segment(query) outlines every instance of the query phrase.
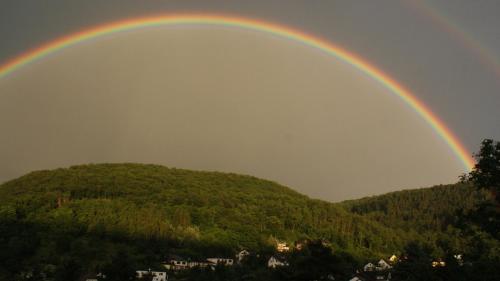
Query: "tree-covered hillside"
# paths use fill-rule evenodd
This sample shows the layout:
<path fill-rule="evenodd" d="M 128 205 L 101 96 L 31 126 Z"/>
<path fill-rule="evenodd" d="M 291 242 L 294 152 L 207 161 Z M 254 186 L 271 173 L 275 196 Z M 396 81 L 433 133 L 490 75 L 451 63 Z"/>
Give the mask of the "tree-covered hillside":
<path fill-rule="evenodd" d="M 85 232 L 99 232 L 119 234 L 136 238 L 153 238 L 179 240 L 190 239 L 219 244 L 233 248 L 242 247 L 256 248 L 262 246 L 270 236 L 289 241 L 305 237 L 323 237 L 344 246 L 363 247 L 384 253 L 393 250 L 369 240 L 369 234 L 386 233 L 389 239 L 398 238 L 391 231 L 358 215 L 353 215 L 338 205 L 311 199 L 279 184 L 249 176 L 212 172 L 201 172 L 167 168 L 155 165 L 127 164 L 102 164 L 78 166 L 50 171 L 36 171 L 0 186 L 0 197 L 3 213 L 7 210 L 15 211 L 17 219 L 38 223 L 71 222 L 85 227 Z"/>
<path fill-rule="evenodd" d="M 463 219 L 483 202 L 491 200 L 490 194 L 485 191 L 479 190 L 468 183 L 458 183 L 450 185 L 441 185 L 433 187 L 393 192 L 387 194 L 348 201 L 341 203 L 345 208 L 355 214 L 363 215 L 364 217 L 393 229 L 399 229 L 419 238 L 414 240 L 425 241 L 437 251 L 436 255 L 443 255 L 442 246 L 450 247 L 459 251 L 464 251 L 468 242 L 462 229 L 456 227 Z"/>
<path fill-rule="evenodd" d="M 65 169 L 34 172 L 0 185 L 0 276 L 10 276 L 24 272 L 39 272 L 46 271 L 80 276 L 107 267 L 117 266 L 115 262 L 132 263 L 139 268 L 157 265 L 171 253 L 194 259 L 217 255 L 232 256 L 238 250 L 244 248 L 255 252 L 272 253 L 275 239 L 291 243 L 303 238 L 328 240 L 336 252 L 344 252 L 361 261 L 400 252 L 409 241 L 425 241 L 439 252 L 440 242 L 453 236 L 453 247 L 460 247 L 465 238 L 455 235 L 457 230 L 450 226 L 456 210 L 468 210 L 477 202 L 485 199 L 485 195 L 465 185 L 449 186 L 388 194 L 388 195 L 336 204 L 311 199 L 279 184 L 249 176 L 214 172 L 202 172 L 168 168 L 156 165 L 128 164 L 100 164 L 76 166 Z"/>
<path fill-rule="evenodd" d="M 346 201 L 342 203 L 347 209 L 354 213 L 363 215 L 392 228 L 398 228 L 410 231 L 413 230 L 420 232 L 425 231 L 444 231 L 451 224 L 455 224 L 458 220 L 460 215 L 466 213 L 474 208 L 479 203 L 489 199 L 489 195 L 486 191 L 481 191 L 469 184 L 465 183 L 459 183 L 450 185 L 441 185 L 427 188 L 399 191 L 378 196 L 368 197 L 356 200 Z"/>

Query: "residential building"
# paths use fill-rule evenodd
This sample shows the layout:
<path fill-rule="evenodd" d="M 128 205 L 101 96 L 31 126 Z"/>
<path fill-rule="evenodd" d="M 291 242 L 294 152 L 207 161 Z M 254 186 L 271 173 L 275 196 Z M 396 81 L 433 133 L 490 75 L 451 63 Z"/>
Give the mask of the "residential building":
<path fill-rule="evenodd" d="M 277 241 L 276 250 L 281 253 L 286 252 L 288 252 L 290 249 L 288 245 L 287 246 L 286 242 L 278 242 Z"/>
<path fill-rule="evenodd" d="M 375 265 L 371 263 L 367 263 L 363 268 L 363 271 L 368 272 L 374 271 L 376 267 L 375 266 Z"/>
<path fill-rule="evenodd" d="M 167 281 L 168 279 L 167 273 L 165 272 L 153 271 L 149 270 L 147 271 L 143 270 L 140 270 L 136 271 L 137 278 L 141 279 L 142 278 L 149 275 L 152 275 L 152 281 Z"/>
<path fill-rule="evenodd" d="M 383 271 L 388 270 L 392 268 L 392 266 L 383 259 L 380 259 L 375 269 L 378 271 Z"/>
<path fill-rule="evenodd" d="M 247 250 L 244 250 L 240 251 L 236 256 L 236 260 L 237 258 L 238 263 L 241 263 L 245 258 L 246 257 L 250 255 L 250 254 Z"/>
<path fill-rule="evenodd" d="M 220 264 L 228 266 L 232 266 L 234 262 L 234 260 L 233 259 L 223 258 L 207 258 L 207 262 L 214 265 Z"/>
<path fill-rule="evenodd" d="M 272 256 L 268 261 L 267 266 L 270 268 L 274 268 L 283 266 L 287 266 L 289 265 L 287 261 L 282 257 L 274 256 Z"/>

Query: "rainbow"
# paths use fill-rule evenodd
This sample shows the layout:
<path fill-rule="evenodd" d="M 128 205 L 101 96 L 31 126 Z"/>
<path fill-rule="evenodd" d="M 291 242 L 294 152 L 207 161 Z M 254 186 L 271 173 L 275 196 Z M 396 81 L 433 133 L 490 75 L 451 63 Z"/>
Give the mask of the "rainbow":
<path fill-rule="evenodd" d="M 418 13 L 426 17 L 426 20 L 430 20 L 438 27 L 448 34 L 455 40 L 462 44 L 467 50 L 475 55 L 483 65 L 489 68 L 493 72 L 496 77 L 500 79 L 500 61 L 491 50 L 475 38 L 469 33 L 468 33 L 448 16 L 431 5 L 432 4 L 425 1 L 407 1 L 403 2 Z"/>
<path fill-rule="evenodd" d="M 150 27 L 169 25 L 207 25 L 235 27 L 263 32 L 289 39 L 320 50 L 349 64 L 383 85 L 403 101 L 426 121 L 433 129 L 447 144 L 464 166 L 467 171 L 471 170 L 474 165 L 474 161 L 466 149 L 451 131 L 433 112 L 413 95 L 409 90 L 361 57 L 327 41 L 292 28 L 260 20 L 222 15 L 192 14 L 170 14 L 172 15 L 151 16 L 124 20 L 98 26 L 65 36 L 27 52 L 15 58 L 0 66 L 0 78 L 5 77 L 20 68 L 35 61 L 39 60 L 48 55 L 62 49 L 96 37 L 118 32 Z"/>

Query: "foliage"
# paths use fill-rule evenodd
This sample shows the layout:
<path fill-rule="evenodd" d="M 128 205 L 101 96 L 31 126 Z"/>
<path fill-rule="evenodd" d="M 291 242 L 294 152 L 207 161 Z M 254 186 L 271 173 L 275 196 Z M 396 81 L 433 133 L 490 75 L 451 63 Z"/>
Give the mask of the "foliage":
<path fill-rule="evenodd" d="M 405 230 L 408 236 L 408 241 L 415 241 L 424 242 L 431 245 L 435 255 L 443 256 L 443 246 L 460 251 L 465 248 L 466 239 L 461 239 L 464 235 L 463 230 L 456 225 L 461 222 L 461 218 L 472 213 L 478 205 L 489 201 L 490 197 L 488 193 L 474 188 L 471 184 L 461 183 L 450 185 L 443 185 L 427 188 L 394 192 L 379 196 L 344 202 L 343 205 L 352 212 L 362 215 L 387 227 Z"/>
<path fill-rule="evenodd" d="M 428 245 L 423 244 L 415 242 L 411 242 L 406 245 L 404 250 L 402 256 L 403 257 L 400 262 L 395 265 L 394 275 L 395 279 L 412 281 L 429 280 L 427 281 L 440 280 L 435 276 L 436 274 L 434 269 L 432 266 L 433 257 L 432 256 L 432 251 Z"/>
<path fill-rule="evenodd" d="M 126 164 L 77 165 L 66 169 L 34 172 L 0 185 L 0 279 L 6 276 L 6 280 L 25 280 L 28 275 L 37 280 L 73 280 L 101 272 L 125 280 L 130 279 L 136 269 L 162 269 L 160 262 L 174 254 L 195 260 L 213 256 L 231 257 L 242 248 L 261 254 L 248 264 L 206 272 L 201 270 L 187 273 L 190 280 L 284 280 L 292 278 L 299 280 L 312 277 L 299 272 L 326 260 L 329 265 L 316 270 L 320 279 L 329 274 L 344 278 L 357 265 L 375 257 L 383 257 L 400 252 L 409 241 L 427 241 L 434 257 L 444 255 L 449 248 L 462 249 L 468 245 L 472 236 L 453 226 L 457 210 L 471 211 L 477 203 L 487 200 L 487 195 L 466 184 L 446 186 L 390 194 L 382 196 L 334 204 L 309 198 L 281 185 L 249 176 L 212 172 L 200 172 L 168 168 L 155 165 Z M 273 245 L 270 241 L 280 240 L 290 243 L 304 238 L 331 242 L 327 250 L 314 244 L 302 252 L 293 253 L 290 258 L 293 269 L 266 270 L 263 265 L 273 252 Z"/>
<path fill-rule="evenodd" d="M 463 177 L 463 181 L 466 181 L 470 182 L 480 189 L 487 190 L 491 193 L 493 200 L 484 202 L 478 205 L 478 209 L 466 218 L 469 222 L 473 222 L 480 226 L 484 230 L 496 237 L 498 239 L 500 239 L 500 143 L 491 139 L 486 139 L 482 141 L 479 152 L 475 155 L 476 163 L 472 171 L 467 175 Z"/>
<path fill-rule="evenodd" d="M 474 183 L 477 187 L 490 190 L 493 194 L 497 202 L 500 203 L 500 142 L 497 142 L 491 139 L 486 139 L 482 141 L 479 153 L 475 154 L 476 163 L 473 170 L 469 174 L 468 179 Z"/>

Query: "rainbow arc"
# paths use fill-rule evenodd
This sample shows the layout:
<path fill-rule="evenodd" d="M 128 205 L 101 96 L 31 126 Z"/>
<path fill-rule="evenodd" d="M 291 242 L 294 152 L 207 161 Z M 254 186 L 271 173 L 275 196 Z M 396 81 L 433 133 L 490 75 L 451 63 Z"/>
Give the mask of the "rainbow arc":
<path fill-rule="evenodd" d="M 354 67 L 368 76 L 382 84 L 396 96 L 401 99 L 427 122 L 432 128 L 447 144 L 464 166 L 466 170 L 471 170 L 474 165 L 474 161 L 465 147 L 452 132 L 425 104 L 418 100 L 414 94 L 381 70 L 377 68 L 361 57 L 343 48 L 325 40 L 285 26 L 260 20 L 222 15 L 192 14 L 174 14 L 130 19 L 97 26 L 66 36 L 40 46 L 17 57 L 0 66 L 0 79 L 22 67 L 59 50 L 93 38 L 113 33 L 141 28 L 168 25 L 210 25 L 235 27 L 265 32 L 299 42 L 327 53 Z"/>

